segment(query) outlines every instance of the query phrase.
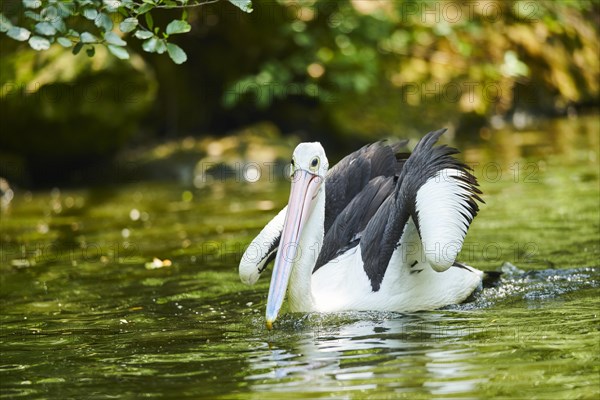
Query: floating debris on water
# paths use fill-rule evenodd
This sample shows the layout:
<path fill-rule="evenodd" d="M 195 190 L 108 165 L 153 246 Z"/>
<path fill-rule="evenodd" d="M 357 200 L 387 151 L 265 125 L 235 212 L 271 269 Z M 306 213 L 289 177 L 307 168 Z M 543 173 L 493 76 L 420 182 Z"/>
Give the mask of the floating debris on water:
<path fill-rule="evenodd" d="M 155 257 L 152 262 L 149 262 L 145 264 L 145 268 L 149 270 L 172 266 L 172 264 L 171 260 L 167 259 L 163 260 L 160 259 Z"/>

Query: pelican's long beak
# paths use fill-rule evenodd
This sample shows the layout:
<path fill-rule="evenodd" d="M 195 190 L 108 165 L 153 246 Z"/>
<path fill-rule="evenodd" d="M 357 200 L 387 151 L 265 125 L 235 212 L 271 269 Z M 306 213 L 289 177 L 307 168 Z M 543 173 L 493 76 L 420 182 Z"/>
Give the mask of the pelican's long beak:
<path fill-rule="evenodd" d="M 291 192 L 284 224 L 271 279 L 266 310 L 266 325 L 268 329 L 272 329 L 272 325 L 277 317 L 285 296 L 293 264 L 301 256 L 302 251 L 306 252 L 311 250 L 299 248 L 299 242 L 302 230 L 312 211 L 318 191 L 322 183 L 322 178 L 305 170 L 297 169 L 292 176 Z"/>

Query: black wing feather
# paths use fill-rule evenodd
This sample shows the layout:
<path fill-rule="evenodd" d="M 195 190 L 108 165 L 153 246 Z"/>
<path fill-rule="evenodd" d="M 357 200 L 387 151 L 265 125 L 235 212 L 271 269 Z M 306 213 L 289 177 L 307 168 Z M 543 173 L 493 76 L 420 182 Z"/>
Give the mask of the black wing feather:
<path fill-rule="evenodd" d="M 482 202 L 476 178 L 469 172 L 470 168 L 452 156 L 460 151 L 444 145 L 433 147 L 446 129 L 430 132 L 421 139 L 412 153 L 401 152 L 407 141 L 389 145 L 383 142 L 378 142 L 368 145 L 345 157 L 328 172 L 326 183 L 326 201 L 323 245 L 313 271 L 317 270 L 346 251 L 360 245 L 365 271 L 370 280 L 373 291 L 378 291 L 392 256 L 400 240 L 409 218 L 413 219 L 420 235 L 418 212 L 416 208 L 416 196 L 419 188 L 440 171 L 447 168 L 462 171 L 462 175 L 455 178 L 465 183 L 469 189 L 469 196 L 465 196 L 464 209 L 460 212 L 470 224 L 479 209 L 477 201 Z M 469 228 L 465 223 L 464 230 Z"/>
<path fill-rule="evenodd" d="M 405 162 L 397 180 L 394 192 L 382 205 L 365 229 L 361 242 L 361 252 L 365 271 L 370 278 L 373 291 L 378 291 L 393 253 L 400 240 L 408 219 L 412 217 L 420 234 L 418 214 L 415 208 L 417 193 L 420 187 L 438 172 L 447 168 L 459 170 L 464 173 L 464 179 L 468 184 L 471 190 L 470 197 L 464 210 L 468 221 L 472 221 L 479 209 L 475 200 L 482 201 L 478 195 L 482 193 L 477 188 L 476 178 L 469 172 L 469 167 L 451 156 L 459 151 L 446 145 L 432 147 L 446 130 L 442 129 L 428 133 L 417 145 L 411 155 Z M 464 226 L 465 231 L 469 226 Z"/>
<path fill-rule="evenodd" d="M 356 246 L 361 239 L 361 235 L 364 230 L 371 219 L 375 216 L 381 205 L 393 192 L 395 184 L 395 177 L 378 176 L 370 180 L 358 195 L 354 197 L 346 207 L 338 215 L 330 228 L 325 234 L 321 251 L 315 265 L 313 272 L 347 250 Z"/>
<path fill-rule="evenodd" d="M 326 234 L 338 216 L 348 205 L 369 183 L 374 178 L 380 176 L 388 177 L 397 175 L 401 169 L 405 158 L 398 158 L 397 152 L 407 143 L 404 141 L 390 146 L 381 141 L 367 145 L 345 157 L 328 171 L 326 182 L 326 199 L 324 229 Z"/>

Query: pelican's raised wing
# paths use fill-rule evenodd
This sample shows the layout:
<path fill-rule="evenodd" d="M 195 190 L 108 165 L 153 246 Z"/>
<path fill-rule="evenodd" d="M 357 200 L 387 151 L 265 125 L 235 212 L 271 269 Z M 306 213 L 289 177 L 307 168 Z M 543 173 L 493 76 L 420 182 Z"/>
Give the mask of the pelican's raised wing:
<path fill-rule="evenodd" d="M 315 266 L 316 270 L 350 248 L 360 245 L 362 259 L 373 290 L 378 291 L 393 253 L 397 249 L 410 219 L 416 227 L 417 238 L 410 238 L 409 242 L 419 241 L 419 256 L 435 270 L 444 271 L 454 264 L 470 224 L 478 211 L 477 201 L 481 201 L 477 182 L 467 166 L 453 157 L 458 151 L 447 146 L 433 146 L 446 130 L 438 130 L 427 134 L 417 145 L 414 150 L 393 176 L 373 178 L 338 214 L 330 229 L 325 235 L 321 252 Z"/>
<path fill-rule="evenodd" d="M 239 275 L 242 282 L 248 285 L 254 285 L 269 262 L 274 259 L 278 248 L 287 210 L 287 205 L 267 224 L 245 250 L 239 265 Z"/>
<path fill-rule="evenodd" d="M 435 271 L 444 271 L 453 266 L 460 251 L 468 229 L 479 208 L 476 201 L 482 202 L 476 178 L 471 174 L 468 166 L 453 157 L 459 150 L 443 145 L 435 147 L 433 146 L 445 131 L 444 129 L 428 133 L 417 145 L 405 163 L 396 183 L 394 194 L 388 197 L 366 227 L 360 245 L 365 270 L 370 279 L 374 290 L 378 289 L 393 253 L 399 244 L 409 218 L 415 223 L 425 259 L 416 261 L 426 261 Z"/>

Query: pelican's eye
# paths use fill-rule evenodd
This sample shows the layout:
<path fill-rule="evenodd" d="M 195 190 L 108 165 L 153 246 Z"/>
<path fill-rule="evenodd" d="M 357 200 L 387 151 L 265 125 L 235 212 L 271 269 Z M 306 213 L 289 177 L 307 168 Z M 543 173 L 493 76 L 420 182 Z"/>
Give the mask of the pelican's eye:
<path fill-rule="evenodd" d="M 319 161 L 319 157 L 316 157 L 312 159 L 310 163 L 310 170 L 314 172 L 315 172 L 318 170 L 320 159 Z"/>
<path fill-rule="evenodd" d="M 295 161 L 293 157 L 291 160 L 289 173 L 291 177 L 294 173 L 295 169 Z"/>

